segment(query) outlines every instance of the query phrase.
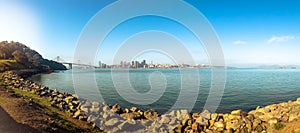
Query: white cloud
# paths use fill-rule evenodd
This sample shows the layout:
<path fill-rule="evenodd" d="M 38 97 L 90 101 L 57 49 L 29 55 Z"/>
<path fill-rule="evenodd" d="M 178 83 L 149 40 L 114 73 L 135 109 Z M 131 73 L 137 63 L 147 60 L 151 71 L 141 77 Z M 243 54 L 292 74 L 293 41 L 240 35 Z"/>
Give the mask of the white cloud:
<path fill-rule="evenodd" d="M 267 43 L 272 44 L 270 43 L 282 42 L 291 40 L 295 39 L 295 36 L 273 36 L 272 38 L 268 39 Z"/>
<path fill-rule="evenodd" d="M 234 40 L 233 44 L 238 45 L 243 45 L 247 43 L 247 42 L 239 40 L 235 41 Z"/>

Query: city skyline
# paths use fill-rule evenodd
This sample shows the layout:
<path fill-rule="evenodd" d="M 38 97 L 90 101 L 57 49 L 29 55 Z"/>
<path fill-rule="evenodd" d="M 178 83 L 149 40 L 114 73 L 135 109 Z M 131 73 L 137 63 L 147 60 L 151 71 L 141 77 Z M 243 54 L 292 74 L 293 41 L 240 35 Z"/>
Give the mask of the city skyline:
<path fill-rule="evenodd" d="M 180 68 L 189 67 L 200 67 L 204 68 L 205 67 L 209 67 L 209 65 L 205 64 L 186 64 L 184 63 L 180 64 L 176 64 L 158 63 L 153 63 L 153 61 L 152 59 L 150 63 L 147 63 L 147 60 L 137 61 L 138 60 L 135 60 L 131 61 L 122 61 L 118 64 L 107 64 L 103 62 L 99 61 L 97 67 L 100 68 L 175 68 L 182 67 Z"/>

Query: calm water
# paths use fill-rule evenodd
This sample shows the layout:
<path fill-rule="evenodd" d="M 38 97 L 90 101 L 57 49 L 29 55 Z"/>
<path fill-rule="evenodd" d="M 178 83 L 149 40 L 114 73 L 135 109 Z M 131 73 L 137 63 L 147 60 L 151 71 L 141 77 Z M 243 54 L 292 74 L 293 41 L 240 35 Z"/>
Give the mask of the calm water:
<path fill-rule="evenodd" d="M 31 80 L 47 86 L 53 89 L 56 88 L 61 91 L 65 91 L 71 93 L 75 93 L 73 84 L 72 73 L 80 77 L 80 83 L 84 84 L 84 95 L 91 100 L 97 100 L 96 92 L 91 91 L 92 86 L 87 85 L 86 82 L 91 79 L 85 77 L 91 76 L 95 74 L 95 77 L 98 89 L 106 103 L 113 104 L 118 103 L 125 107 L 137 106 L 143 109 L 147 109 L 151 108 L 163 112 L 171 108 L 179 96 L 181 86 L 188 86 L 189 84 L 188 79 L 181 83 L 181 72 L 177 69 L 129 69 L 129 75 L 126 75 L 126 70 L 120 69 L 114 73 L 119 77 L 129 77 L 129 81 L 132 87 L 139 93 L 147 93 L 151 88 L 150 82 L 156 87 L 160 87 L 163 89 L 163 93 L 156 102 L 146 105 L 139 105 L 131 103 L 126 100 L 119 94 L 114 85 L 115 84 L 124 85 L 128 79 L 120 80 L 113 82 L 110 69 L 97 69 L 95 70 L 71 70 L 56 72 L 49 74 L 42 74 L 33 76 Z M 225 113 L 235 109 L 240 109 L 247 111 L 254 109 L 258 106 L 264 106 L 269 104 L 281 102 L 295 99 L 300 96 L 300 69 L 235 69 L 226 69 L 227 77 L 226 85 L 221 103 L 218 108 L 217 112 L 221 112 Z M 197 69 L 199 77 L 189 75 L 190 80 L 196 77 L 196 78 L 200 79 L 199 89 L 189 89 L 189 93 L 198 94 L 197 100 L 193 109 L 193 111 L 202 111 L 209 92 L 211 81 L 211 69 Z M 127 96 L 136 97 L 128 91 Z M 195 68 L 189 73 L 194 73 Z M 186 68 L 187 73 L 190 71 Z M 192 88 L 196 86 L 189 86 Z M 157 97 L 155 94 L 153 97 Z M 124 87 L 126 91 L 125 84 Z"/>

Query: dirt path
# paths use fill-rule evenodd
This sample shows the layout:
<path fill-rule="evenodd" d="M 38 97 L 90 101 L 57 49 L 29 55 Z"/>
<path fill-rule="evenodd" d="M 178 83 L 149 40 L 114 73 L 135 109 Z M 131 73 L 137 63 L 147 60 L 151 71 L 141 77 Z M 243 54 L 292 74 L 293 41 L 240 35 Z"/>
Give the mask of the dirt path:
<path fill-rule="evenodd" d="M 3 133 L 38 133 L 38 131 L 27 125 L 17 123 L 0 105 L 0 132 Z"/>
<path fill-rule="evenodd" d="M 3 133 L 8 133 L 13 132 L 11 133 L 34 132 L 32 133 L 39 132 L 67 132 L 57 127 L 55 123 L 51 122 L 56 118 L 51 117 L 38 106 L 33 103 L 31 103 L 23 98 L 6 89 L 2 86 L 0 84 L 0 108 L 1 106 L 0 113 L 0 132 Z"/>

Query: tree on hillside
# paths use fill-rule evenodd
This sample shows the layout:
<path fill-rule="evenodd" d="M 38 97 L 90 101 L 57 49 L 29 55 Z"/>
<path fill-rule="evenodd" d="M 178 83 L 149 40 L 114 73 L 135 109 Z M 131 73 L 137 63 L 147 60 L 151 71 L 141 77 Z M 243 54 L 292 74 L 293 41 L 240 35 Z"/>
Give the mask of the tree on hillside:
<path fill-rule="evenodd" d="M 25 55 L 25 54 L 18 50 L 17 50 L 13 52 L 12 55 L 16 61 L 22 64 L 27 66 L 28 64 L 28 60 Z"/>
<path fill-rule="evenodd" d="M 43 57 L 42 59 L 41 55 L 37 54 L 34 54 L 31 59 L 33 61 L 31 61 L 34 66 L 36 66 L 36 67 L 41 65 L 43 61 Z"/>
<path fill-rule="evenodd" d="M 4 50 L 5 49 L 0 49 L 0 59 L 6 59 L 6 54 Z"/>

